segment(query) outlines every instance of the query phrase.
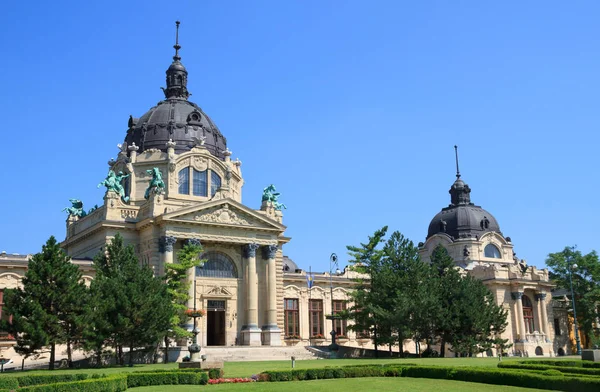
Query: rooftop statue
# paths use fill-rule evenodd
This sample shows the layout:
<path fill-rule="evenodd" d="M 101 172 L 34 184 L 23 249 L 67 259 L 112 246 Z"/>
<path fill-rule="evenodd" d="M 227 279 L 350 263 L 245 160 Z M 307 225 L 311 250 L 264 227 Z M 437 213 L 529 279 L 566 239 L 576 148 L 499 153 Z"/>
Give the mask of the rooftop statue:
<path fill-rule="evenodd" d="M 164 192 L 165 184 L 162 178 L 162 174 L 158 168 L 155 167 L 149 170 L 146 170 L 147 174 L 153 175 L 148 187 L 145 192 L 144 198 L 148 200 L 151 193 L 152 192 L 156 194 L 161 194 Z"/>
<path fill-rule="evenodd" d="M 276 210 L 287 209 L 287 207 L 283 204 L 278 202 L 278 199 L 280 195 L 280 193 L 276 191 L 276 187 L 272 184 L 263 189 L 262 201 L 265 202 L 270 202 Z"/>
<path fill-rule="evenodd" d="M 83 210 L 83 203 L 81 200 L 75 199 L 69 199 L 72 205 L 71 207 L 67 207 L 63 209 L 63 211 L 67 211 L 69 215 L 69 216 L 84 217 L 88 214 Z"/>
<path fill-rule="evenodd" d="M 104 180 L 98 185 L 98 189 L 101 186 L 106 186 L 107 192 L 112 191 L 120 195 L 120 196 L 124 202 L 129 202 L 129 197 L 125 195 L 125 191 L 121 181 L 129 176 L 129 174 L 125 174 L 121 171 L 119 171 L 118 176 L 113 170 L 109 170 L 108 174 L 105 180 Z"/>

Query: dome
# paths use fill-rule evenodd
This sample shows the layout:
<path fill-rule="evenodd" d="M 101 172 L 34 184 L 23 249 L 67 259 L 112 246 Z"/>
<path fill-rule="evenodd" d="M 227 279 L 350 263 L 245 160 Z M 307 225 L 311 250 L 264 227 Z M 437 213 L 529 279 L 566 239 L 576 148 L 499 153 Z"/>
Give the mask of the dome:
<path fill-rule="evenodd" d="M 432 219 L 429 226 L 427 238 L 439 233 L 444 233 L 456 239 L 481 237 L 482 234 L 493 231 L 501 234 L 498 222 L 493 215 L 479 206 L 472 205 L 450 206 L 443 209 Z"/>
<path fill-rule="evenodd" d="M 139 152 L 154 148 L 165 152 L 167 148 L 166 144 L 170 139 L 176 143 L 174 151 L 178 154 L 188 151 L 204 138 L 204 146 L 215 156 L 224 159 L 223 151 L 227 150 L 226 139 L 209 117 L 204 113 L 198 105 L 185 99 L 171 98 L 160 102 L 138 119 L 130 118 L 129 127 L 125 141 L 129 145 L 134 143 L 140 148 Z"/>
<path fill-rule="evenodd" d="M 474 205 L 470 200 L 470 187 L 460 178 L 460 174 L 457 174 L 457 179 L 453 184 L 449 192 L 451 195 L 451 204 L 447 207 L 443 208 L 431 221 L 429 226 L 427 238 L 439 233 L 444 233 L 455 239 L 480 237 L 483 233 L 490 232 L 497 232 L 501 234 L 500 228 L 497 221 L 493 215 L 479 206 Z"/>
<path fill-rule="evenodd" d="M 215 156 L 221 159 L 225 159 L 224 152 L 227 148 L 225 138 L 212 121 L 195 103 L 188 101 L 189 93 L 187 89 L 188 72 L 181 62 L 179 51 L 181 47 L 178 42 L 179 21 L 176 21 L 177 35 L 173 60 L 166 72 L 166 88 L 163 88 L 166 100 L 160 102 L 139 118 L 130 117 L 127 134 L 125 140 L 128 146 L 134 144 L 139 147 L 139 153 L 152 149 L 167 150 L 167 141 L 172 140 L 175 144 L 175 154 L 183 153 L 198 145 L 203 145 Z"/>

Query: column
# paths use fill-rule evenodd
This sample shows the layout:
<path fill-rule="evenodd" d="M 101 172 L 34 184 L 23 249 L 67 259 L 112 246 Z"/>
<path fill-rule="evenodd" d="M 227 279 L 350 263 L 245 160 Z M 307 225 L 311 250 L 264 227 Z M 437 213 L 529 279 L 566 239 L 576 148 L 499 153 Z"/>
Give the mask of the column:
<path fill-rule="evenodd" d="M 177 240 L 174 236 L 162 236 L 159 240 L 159 251 L 162 255 L 161 259 L 162 262 L 161 271 L 164 276 L 166 269 L 166 264 L 173 264 L 173 247 Z"/>
<path fill-rule="evenodd" d="M 519 326 L 519 328 L 520 340 L 524 342 L 526 339 L 526 332 L 524 320 L 523 315 L 523 311 L 522 300 L 523 292 L 513 292 L 512 295 L 515 300 L 517 304 L 517 309 L 516 320 L 518 320 Z"/>
<path fill-rule="evenodd" d="M 195 299 L 196 284 L 195 280 L 196 276 L 196 271 L 194 266 L 187 271 L 186 280 L 189 285 L 188 294 L 189 297 L 188 302 L 188 309 L 192 309 L 199 304 L 195 304 L 196 297 Z M 194 245 L 197 246 L 201 246 L 200 240 L 195 238 L 191 238 L 186 240 L 186 244 Z"/>
<path fill-rule="evenodd" d="M 548 334 L 549 334 L 548 327 L 548 321 L 546 305 L 545 298 L 546 300 L 546 293 L 542 292 L 543 293 L 536 293 L 535 298 L 538 303 L 538 313 L 540 332 L 546 335 L 546 339 L 549 339 Z"/>
<path fill-rule="evenodd" d="M 277 245 L 269 245 L 264 247 L 263 248 L 263 259 L 265 259 L 267 263 L 266 270 L 267 292 L 268 300 L 267 323 L 262 326 L 263 336 L 263 342 L 265 345 L 276 346 L 281 346 L 281 331 L 277 325 L 277 294 L 276 287 L 277 283 L 276 274 L 276 254 L 278 249 Z"/>
<path fill-rule="evenodd" d="M 246 284 L 247 290 L 246 294 L 247 302 L 247 315 L 246 320 L 247 324 L 244 331 L 242 329 L 242 340 L 244 345 L 257 346 L 261 345 L 261 329 L 258 328 L 258 283 L 256 265 L 256 251 L 259 247 L 259 245 L 255 243 L 251 243 L 244 246 L 244 253 L 245 263 L 247 266 L 248 278 Z"/>

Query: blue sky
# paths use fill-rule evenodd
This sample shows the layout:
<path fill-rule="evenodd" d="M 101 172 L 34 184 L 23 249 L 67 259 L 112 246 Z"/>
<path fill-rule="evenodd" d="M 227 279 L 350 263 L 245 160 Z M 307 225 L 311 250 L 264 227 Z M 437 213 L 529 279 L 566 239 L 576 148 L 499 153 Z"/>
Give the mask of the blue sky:
<path fill-rule="evenodd" d="M 598 170 L 600 65 L 599 2 L 519 1 L 492 2 L 470 1 L 237 1 L 7 2 L 0 17 L 0 33 L 3 57 L 0 63 L 3 179 L 0 250 L 22 253 L 37 252 L 50 234 L 64 240 L 67 199 L 82 198 L 87 208 L 102 202 L 103 190 L 95 188 L 107 173 L 107 161 L 118 154 L 116 145 L 124 140 L 129 114 L 139 117 L 162 98 L 163 75 L 173 56 L 174 20 L 181 19 L 181 58 L 189 72 L 191 97 L 218 125 L 234 155 L 243 161 L 243 203 L 258 209 L 262 188 L 274 182 L 288 207 L 283 218 L 292 240 L 283 250 L 304 269 L 328 270 L 330 253 L 337 252 L 342 265 L 347 263 L 346 245 L 362 242 L 384 224 L 417 242 L 424 241 L 430 219 L 449 202 L 448 190 L 454 179 L 454 144 L 459 145 L 462 175 L 472 189 L 472 201 L 490 211 L 498 220 L 503 233 L 512 238 L 518 256 L 541 267 L 547 254 L 572 244 L 587 252 L 597 247 L 600 230 Z"/>

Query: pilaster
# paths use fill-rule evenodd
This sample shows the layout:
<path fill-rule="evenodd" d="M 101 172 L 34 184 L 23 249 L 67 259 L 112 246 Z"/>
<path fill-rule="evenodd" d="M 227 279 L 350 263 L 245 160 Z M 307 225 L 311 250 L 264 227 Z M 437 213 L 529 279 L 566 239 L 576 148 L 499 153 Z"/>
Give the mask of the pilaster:
<path fill-rule="evenodd" d="M 245 327 L 241 332 L 243 345 L 256 346 L 261 346 L 261 329 L 258 328 L 258 280 L 256 268 L 256 252 L 259 247 L 259 245 L 255 243 L 251 243 L 244 246 L 244 260 L 247 267 L 248 276 L 247 281 L 247 291 L 246 295 L 247 299 L 247 315 L 246 319 L 247 323 Z"/>

